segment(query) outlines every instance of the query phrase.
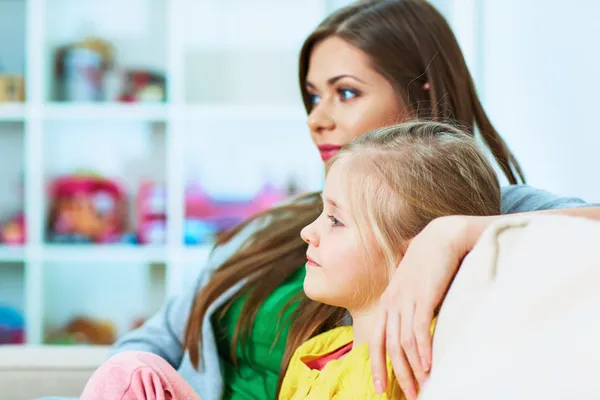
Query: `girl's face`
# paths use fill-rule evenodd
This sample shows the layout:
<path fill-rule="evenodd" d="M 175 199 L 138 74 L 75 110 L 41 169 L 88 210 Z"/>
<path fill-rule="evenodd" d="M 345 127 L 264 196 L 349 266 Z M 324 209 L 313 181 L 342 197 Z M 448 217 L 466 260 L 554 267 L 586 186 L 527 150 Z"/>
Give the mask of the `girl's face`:
<path fill-rule="evenodd" d="M 327 161 L 343 146 L 369 131 L 402 121 L 404 105 L 390 83 L 385 78 L 372 68 L 369 57 L 359 49 L 337 37 L 330 37 L 315 45 L 310 57 L 307 75 L 306 89 L 311 98 L 312 108 L 308 116 L 308 124 L 313 141 L 319 150 L 323 161 Z"/>
<path fill-rule="evenodd" d="M 316 301 L 345 308 L 351 311 L 361 309 L 380 297 L 387 284 L 388 276 L 382 268 L 385 263 L 382 253 L 376 250 L 378 247 L 373 235 L 367 235 L 369 243 L 363 243 L 355 217 L 352 215 L 341 183 L 343 168 L 342 162 L 336 162 L 328 172 L 323 193 L 322 192 L 324 207 L 322 214 L 312 223 L 304 228 L 301 233 L 303 240 L 308 243 L 306 273 L 304 284 L 304 290 L 308 297 Z"/>

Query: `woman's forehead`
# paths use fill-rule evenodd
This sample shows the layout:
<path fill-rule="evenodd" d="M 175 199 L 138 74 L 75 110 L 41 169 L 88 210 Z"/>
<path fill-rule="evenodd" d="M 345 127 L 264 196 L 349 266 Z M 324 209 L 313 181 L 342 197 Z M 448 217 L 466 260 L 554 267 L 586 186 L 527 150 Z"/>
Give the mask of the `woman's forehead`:
<path fill-rule="evenodd" d="M 311 53 L 307 78 L 312 84 L 319 84 L 325 82 L 333 77 L 343 75 L 352 75 L 363 79 L 375 78 L 378 74 L 371 66 L 371 61 L 368 55 L 358 48 L 344 40 L 338 37 L 329 37 L 316 44 Z"/>

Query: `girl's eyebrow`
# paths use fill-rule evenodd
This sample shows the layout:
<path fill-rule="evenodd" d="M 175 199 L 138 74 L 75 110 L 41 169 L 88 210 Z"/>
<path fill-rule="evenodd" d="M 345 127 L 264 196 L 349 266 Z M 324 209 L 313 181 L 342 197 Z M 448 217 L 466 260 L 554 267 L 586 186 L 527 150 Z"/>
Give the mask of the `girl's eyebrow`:
<path fill-rule="evenodd" d="M 333 200 L 324 196 L 322 192 L 321 195 L 322 201 L 328 203 L 334 207 L 334 208 L 339 209 L 341 210 L 342 208 Z"/>

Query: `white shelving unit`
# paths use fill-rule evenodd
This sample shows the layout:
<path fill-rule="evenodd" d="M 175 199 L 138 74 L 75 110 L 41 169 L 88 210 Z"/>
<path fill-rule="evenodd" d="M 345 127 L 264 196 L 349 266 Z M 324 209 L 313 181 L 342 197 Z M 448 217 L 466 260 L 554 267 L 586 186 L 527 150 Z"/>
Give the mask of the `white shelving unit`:
<path fill-rule="evenodd" d="M 23 248 L 0 247 L 0 266 L 22 264 L 23 309 L 28 343 L 42 344 L 48 328 L 64 322 L 69 314 L 63 307 L 85 304 L 78 312 L 93 312 L 104 307 L 120 313 L 113 304 L 133 304 L 127 309 L 132 313 L 152 313 L 164 298 L 179 293 L 185 284 L 196 275 L 210 252 L 210 246 L 186 247 L 183 241 L 185 187 L 188 179 L 199 177 L 213 183 L 213 190 L 221 194 L 236 189 L 251 190 L 263 178 L 284 175 L 299 177 L 305 189 L 318 189 L 322 183 L 322 166 L 305 127 L 305 116 L 297 86 L 297 54 L 304 38 L 331 10 L 352 2 L 348 0 L 304 0 L 300 2 L 228 0 L 139 0 L 124 2 L 117 0 L 9 0 L 21 4 L 24 10 L 26 104 L 0 103 L 0 140 L 5 126 L 22 126 L 22 154 L 27 243 Z M 80 166 L 82 160 L 111 173 L 124 174 L 136 184 L 147 173 L 165 182 L 167 190 L 167 237 L 165 246 L 144 247 L 127 245 L 52 245 L 45 242 L 44 228 L 48 201 L 45 185 L 52 176 Z M 135 67 L 148 67 L 164 72 L 167 82 L 167 102 L 158 104 L 91 103 L 81 104 L 55 102 L 51 95 L 52 53 L 59 45 L 83 39 L 88 33 L 114 42 L 120 63 Z M 120 158 L 131 149 L 153 147 L 142 155 L 146 158 L 132 170 Z M 150 281 L 152 293 L 139 296 L 129 290 L 148 287 L 135 280 L 141 277 Z M 103 128 L 109 137 L 124 139 L 124 144 L 100 142 Z M 117 274 L 137 271 L 125 279 L 133 279 L 130 286 L 124 285 Z M 106 299 L 88 297 L 101 296 L 98 285 L 106 287 Z M 127 328 L 121 321 L 120 333 Z M 111 271 L 108 277 L 102 274 L 104 270 Z M 0 304 L 3 295 L 0 281 Z"/>
<path fill-rule="evenodd" d="M 79 298 L 60 301 L 59 297 L 86 291 L 98 283 L 91 274 L 109 265 L 120 265 L 123 270 L 148 265 L 160 266 L 163 282 L 158 284 L 159 296 L 166 297 L 179 293 L 184 285 L 202 266 L 210 251 L 210 246 L 185 247 L 183 240 L 185 181 L 193 174 L 194 156 L 190 149 L 196 142 L 206 146 L 224 142 L 223 137 L 210 137 L 214 131 L 231 135 L 232 145 L 242 148 L 256 145 L 252 138 L 258 134 L 256 141 L 267 141 L 270 147 L 294 145 L 296 156 L 306 157 L 308 176 L 306 186 L 313 189 L 320 185 L 318 156 L 311 148 L 305 125 L 305 115 L 296 86 L 296 57 L 303 37 L 324 17 L 331 6 L 327 0 L 311 0 L 297 4 L 284 4 L 276 0 L 262 0 L 252 7 L 256 9 L 251 16 L 235 10 L 245 1 L 137 0 L 127 4 L 113 0 L 102 3 L 95 0 L 10 0 L 21 3 L 24 8 L 26 102 L 22 104 L 0 103 L 0 139 L 6 123 L 20 123 L 23 131 L 24 201 L 28 241 L 22 248 L 0 247 L 0 265 L 23 264 L 23 306 L 28 344 L 43 343 L 49 325 L 56 314 L 63 315 L 65 310 L 55 310 L 58 304 L 79 302 Z M 55 153 L 56 141 L 65 140 L 67 130 L 90 128 L 90 133 L 78 131 L 78 135 L 99 135 L 92 129 L 102 124 L 151 127 L 159 132 L 159 159 L 149 161 L 158 166 L 167 188 L 167 237 L 165 246 L 153 247 L 125 245 L 55 245 L 46 243 L 44 229 L 48 200 L 45 187 L 55 172 L 57 161 L 67 166 L 74 156 L 67 145 L 64 154 Z M 123 62 L 135 66 L 149 66 L 166 73 L 168 102 L 159 104 L 90 103 L 78 104 L 53 101 L 49 87 L 52 76 L 52 52 L 58 45 L 83 39 L 89 32 L 113 41 Z M 300 10 L 288 36 L 267 33 L 268 21 Z M 223 37 L 223 26 L 241 25 L 243 29 L 260 27 L 253 38 L 251 34 Z M 68 267 L 84 275 L 90 274 L 90 281 L 77 282 L 78 288 L 60 286 L 62 281 L 72 282 Z M 197 26 L 189 14 L 194 12 L 203 20 L 223 19 L 224 25 Z M 277 73 L 273 80 L 257 83 L 252 75 L 264 69 L 267 79 Z M 131 21 L 131 15 L 119 15 L 119 8 L 125 14 L 127 6 L 139 14 L 140 21 Z M 110 291 L 110 296 L 119 296 L 124 303 L 131 300 L 126 293 Z M 226 60 L 237 60 L 230 73 L 223 69 Z M 224 167 L 206 163 L 202 170 L 212 172 Z M 307 174 L 301 164 L 295 163 L 289 170 Z M 249 91 L 256 91 L 257 102 L 245 96 Z M 275 89 L 261 96 L 260 87 Z M 215 51 L 221 52 L 215 63 L 210 55 Z M 216 73 L 216 78 L 202 77 L 204 73 Z M 271 9 L 275 14 L 265 16 L 263 11 Z M 264 124 L 269 127 L 267 133 L 258 128 Z M 272 64 L 273 58 L 280 59 L 282 65 Z M 221 86 L 240 90 L 220 91 Z M 248 169 L 245 164 L 230 167 Z M 275 79 L 284 78 L 283 86 Z"/>
<path fill-rule="evenodd" d="M 0 121 L 5 122 L 17 122 L 25 120 L 26 109 L 24 105 L 18 104 L 7 104 L 0 107 Z"/>

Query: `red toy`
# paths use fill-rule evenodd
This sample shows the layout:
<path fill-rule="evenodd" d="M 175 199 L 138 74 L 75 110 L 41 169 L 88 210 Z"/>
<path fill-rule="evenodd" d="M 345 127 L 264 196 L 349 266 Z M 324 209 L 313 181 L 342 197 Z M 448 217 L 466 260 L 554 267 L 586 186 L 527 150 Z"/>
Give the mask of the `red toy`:
<path fill-rule="evenodd" d="M 126 201 L 124 192 L 118 184 L 108 179 L 102 177 L 89 175 L 70 175 L 58 179 L 53 183 L 50 191 L 52 200 L 50 208 L 47 229 L 51 240 L 56 241 L 88 241 L 98 243 L 105 243 L 117 241 L 126 230 L 127 214 Z"/>

